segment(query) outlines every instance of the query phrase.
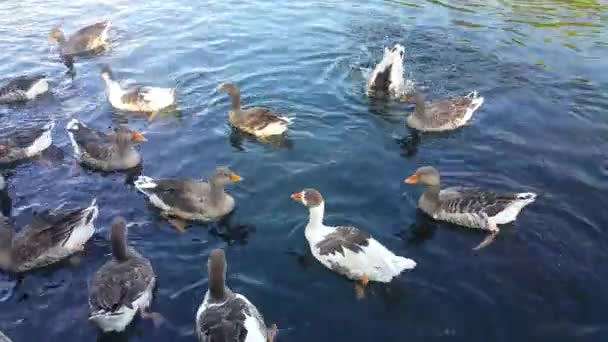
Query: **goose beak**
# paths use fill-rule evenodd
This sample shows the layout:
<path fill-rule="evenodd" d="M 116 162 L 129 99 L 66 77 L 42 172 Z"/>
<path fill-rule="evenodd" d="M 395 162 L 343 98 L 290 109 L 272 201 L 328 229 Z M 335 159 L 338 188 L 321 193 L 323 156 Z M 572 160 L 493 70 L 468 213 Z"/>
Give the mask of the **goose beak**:
<path fill-rule="evenodd" d="M 143 134 L 140 132 L 137 131 L 133 132 L 133 140 L 136 142 L 146 142 L 147 140 Z"/>
<path fill-rule="evenodd" d="M 419 181 L 419 176 L 415 174 L 406 179 L 405 182 L 407 184 L 417 184 Z"/>
<path fill-rule="evenodd" d="M 242 177 L 241 177 L 235 173 L 233 171 L 230 176 L 232 182 L 240 182 L 242 179 Z"/>
<path fill-rule="evenodd" d="M 293 194 L 292 193 L 291 198 L 294 200 L 300 202 L 302 201 L 302 192 L 298 192 Z"/>

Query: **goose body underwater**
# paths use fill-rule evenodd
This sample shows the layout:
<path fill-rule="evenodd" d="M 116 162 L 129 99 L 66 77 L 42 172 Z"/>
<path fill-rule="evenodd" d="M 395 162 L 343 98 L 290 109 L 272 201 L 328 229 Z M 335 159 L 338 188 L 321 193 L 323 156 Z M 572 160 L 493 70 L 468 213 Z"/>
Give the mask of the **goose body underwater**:
<path fill-rule="evenodd" d="M 499 231 L 498 225 L 515 221 L 521 210 L 535 200 L 537 195 L 531 192 L 521 193 L 500 193 L 485 191 L 475 188 L 453 187 L 440 189 L 440 174 L 434 167 L 426 166 L 420 168 L 411 176 L 405 180 L 405 184 L 424 184 L 426 189 L 419 199 L 418 206 L 422 211 L 436 220 L 444 221 L 466 227 L 480 229 L 490 233 L 475 249 L 480 249 L 492 243 Z"/>
<path fill-rule="evenodd" d="M 35 99 L 37 97 L 48 92 L 49 88 L 48 80 L 45 75 L 40 74 L 36 75 L 19 76 L 9 80 L 4 84 L 0 86 L 0 104 L 7 104 L 11 103 L 24 102 Z"/>
<path fill-rule="evenodd" d="M 367 95 L 373 97 L 385 97 L 397 99 L 403 95 L 406 91 L 406 82 L 404 76 L 404 71 L 403 66 L 405 55 L 405 48 L 399 44 L 395 44 L 391 49 L 385 48 L 382 60 L 375 67 L 368 78 L 367 85 Z"/>

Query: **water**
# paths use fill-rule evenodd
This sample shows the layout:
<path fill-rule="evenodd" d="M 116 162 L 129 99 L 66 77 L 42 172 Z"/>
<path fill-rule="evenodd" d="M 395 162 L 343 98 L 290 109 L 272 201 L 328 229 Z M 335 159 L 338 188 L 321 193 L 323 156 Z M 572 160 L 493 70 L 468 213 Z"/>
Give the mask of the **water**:
<path fill-rule="evenodd" d="M 25 224 L 36 208 L 81 205 L 96 196 L 100 205 L 99 230 L 78 267 L 63 265 L 27 275 L 17 288 L 0 292 L 0 329 L 17 341 L 90 341 L 99 337 L 87 320 L 86 287 L 94 271 L 108 258 L 108 223 L 119 213 L 131 222 L 130 241 L 153 262 L 160 282 L 152 310 L 162 312 L 168 323 L 155 330 L 149 321 L 137 321 L 124 335 L 99 338 L 108 341 L 195 341 L 194 316 L 206 288 L 205 258 L 213 247 L 226 247 L 229 264 L 229 285 L 255 302 L 269 323 L 278 323 L 281 341 L 599 341 L 608 340 L 606 246 L 608 239 L 604 233 L 607 180 L 608 86 L 607 37 L 608 7 L 598 1 L 390 1 L 361 4 L 357 1 L 327 1 L 321 2 L 217 1 L 195 4 L 185 1 L 38 1 L 0 2 L 0 75 L 8 77 L 26 72 L 46 72 L 52 79 L 53 94 L 28 105 L 0 108 L 4 128 L 52 117 L 59 123 L 53 137 L 66 156 L 50 168 L 30 162 L 2 172 L 8 176 L 16 223 Z M 87 170 L 70 177 L 70 145 L 62 127 L 74 116 L 99 129 L 124 121 L 147 134 L 149 142 L 140 147 L 145 160 L 143 173 L 152 176 L 206 176 L 218 165 L 229 165 L 246 180 L 228 189 L 239 201 L 227 233 L 223 226 L 194 224 L 181 236 L 118 174 L 104 175 Z M 356 301 L 351 283 L 326 270 L 311 257 L 302 232 L 308 216 L 304 208 L 288 199 L 291 193 L 306 187 L 320 188 L 327 200 L 327 223 L 353 223 L 367 230 L 396 253 L 415 259 L 420 266 L 388 285 L 372 285 L 366 300 Z M 483 234 L 428 220 L 414 208 L 422 189 L 405 186 L 402 182 L 416 167 L 429 164 L 439 167 L 448 185 L 477 186 L 499 190 L 529 190 L 541 193 L 539 200 L 524 211 L 515 225 L 505 226 L 495 244 L 475 254 L 470 249 L 483 239 Z M 468 127 L 447 134 L 424 135 L 414 151 L 401 143 L 408 136 L 403 115 L 412 109 L 401 103 L 371 104 L 364 92 L 365 71 L 380 59 L 382 48 L 397 41 L 406 46 L 406 73 L 431 99 L 477 91 L 487 100 Z M 143 118 L 114 116 L 105 96 L 98 69 L 102 63 L 109 63 L 120 78 L 178 88 L 179 112 L 164 115 L 149 124 Z M 227 123 L 228 98 L 214 89 L 227 79 L 240 85 L 246 104 L 267 105 L 292 115 L 296 120 L 285 143 L 267 146 L 232 133 Z M 62 24 L 68 33 L 104 17 L 113 20 L 111 53 L 79 62 L 75 79 L 68 77 L 55 51 L 48 47 L 46 36 L 53 24 Z M 0 287 L 10 289 L 16 279 L 0 274 Z"/>

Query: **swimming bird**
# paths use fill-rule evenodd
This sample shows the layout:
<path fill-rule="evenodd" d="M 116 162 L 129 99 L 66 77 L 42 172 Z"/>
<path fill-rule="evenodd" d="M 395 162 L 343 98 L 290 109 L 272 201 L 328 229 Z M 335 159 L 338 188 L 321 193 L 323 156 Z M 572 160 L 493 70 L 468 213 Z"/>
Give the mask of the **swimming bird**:
<path fill-rule="evenodd" d="M 12 340 L 10 339 L 0 331 L 0 342 L 12 342 Z"/>
<path fill-rule="evenodd" d="M 89 320 L 97 325 L 103 332 L 121 332 L 130 324 L 138 312 L 144 318 L 159 318 L 158 314 L 147 312 L 153 298 L 153 292 L 156 282 L 156 276 L 149 260 L 127 245 L 127 224 L 124 218 L 118 217 L 112 221 L 111 240 L 112 259 L 106 262 L 95 274 L 90 284 L 89 291 Z"/>
<path fill-rule="evenodd" d="M 41 74 L 35 75 L 25 75 L 16 77 L 11 79 L 0 87 L 0 104 L 4 104 L 20 102 L 25 102 L 29 100 L 32 100 L 48 91 L 49 87 L 48 81 L 46 76 Z"/>
<path fill-rule="evenodd" d="M 105 171 L 118 171 L 131 169 L 139 165 L 142 159 L 140 154 L 134 146 L 137 143 L 145 142 L 146 140 L 143 134 L 137 131 L 133 131 L 125 127 L 120 127 L 113 132 L 108 134 L 90 129 L 83 123 L 73 118 L 66 126 L 74 151 L 75 158 L 81 163 L 94 169 Z"/>
<path fill-rule="evenodd" d="M 154 179 L 141 175 L 134 183 L 135 187 L 141 192 L 147 196 L 153 205 L 162 210 L 162 215 L 180 232 L 184 231 L 185 225 L 184 220 L 199 221 L 214 221 L 232 212 L 235 206 L 235 199 L 224 191 L 224 187 L 232 183 L 241 181 L 241 177 L 225 167 L 218 167 L 208 183 L 200 180 L 188 179 Z"/>
<path fill-rule="evenodd" d="M 425 166 L 416 170 L 414 174 L 405 180 L 405 184 L 416 184 L 421 183 L 426 185 L 426 189 L 419 199 L 418 206 L 422 211 L 436 220 L 444 221 L 466 227 L 480 229 L 490 233 L 474 250 L 483 248 L 493 242 L 499 231 L 498 225 L 515 221 L 522 208 L 535 201 L 537 195 L 531 192 L 521 193 L 500 193 L 485 191 L 475 188 L 453 187 L 440 189 L 440 174 L 434 167 Z"/>
<path fill-rule="evenodd" d="M 404 73 L 403 64 L 405 56 L 405 49 L 401 44 L 396 44 L 390 49 L 385 47 L 383 57 L 380 63 L 377 64 L 370 75 L 367 82 L 367 92 L 368 96 L 381 97 L 387 97 L 397 99 L 405 93 L 406 83 L 404 77 Z"/>
<path fill-rule="evenodd" d="M 267 329 L 263 317 L 257 309 L 244 295 L 232 292 L 230 288 L 226 286 L 226 260 L 224 250 L 214 248 L 209 257 L 207 266 L 209 275 L 208 288 L 203 301 L 197 310 L 196 319 L 197 333 L 200 342 L 228 341 L 233 342 L 272 342 L 276 334 L 276 324 L 271 329 Z"/>
<path fill-rule="evenodd" d="M 449 98 L 425 103 L 424 98 L 420 93 L 412 93 L 404 95 L 403 99 L 407 102 L 415 104 L 415 111 L 408 116 L 407 121 L 408 126 L 417 130 L 433 132 L 450 130 L 455 129 L 464 125 L 470 120 L 473 114 L 484 102 L 484 98 L 478 95 L 475 90 L 467 95 Z"/>
<path fill-rule="evenodd" d="M 241 108 L 241 99 L 239 90 L 236 85 L 229 83 L 223 83 L 218 88 L 219 91 L 228 93 L 231 97 L 232 103 L 232 107 L 229 113 L 229 120 L 232 126 L 246 133 L 259 137 L 267 137 L 276 135 L 280 135 L 286 132 L 291 121 L 288 117 L 277 114 L 271 109 L 259 107 Z"/>
<path fill-rule="evenodd" d="M 292 199 L 301 203 L 309 209 L 309 220 L 304 232 L 309 244 L 312 255 L 326 267 L 335 272 L 355 281 L 358 297 L 363 297 L 363 288 L 371 281 L 387 283 L 405 270 L 412 269 L 416 266 L 416 262 L 410 259 L 395 255 L 376 240 L 368 233 L 353 226 L 326 226 L 323 222 L 325 206 L 324 200 L 320 192 L 314 189 L 305 189 L 300 192 L 291 195 Z"/>
<path fill-rule="evenodd" d="M 11 163 L 34 157 L 38 155 L 49 147 L 52 143 L 52 138 L 51 133 L 55 123 L 51 121 L 41 126 L 35 126 L 28 128 L 20 128 L 15 131 L 9 132 L 0 136 L 0 164 Z"/>
<path fill-rule="evenodd" d="M 101 77 L 105 82 L 109 100 L 112 106 L 117 109 L 127 111 L 152 113 L 150 120 L 154 118 L 159 111 L 175 103 L 175 88 L 165 88 L 146 86 L 136 86 L 129 88 L 123 89 L 119 82 L 114 80 L 112 72 L 108 66 L 103 66 L 101 73 Z"/>
<path fill-rule="evenodd" d="M 0 269 L 16 272 L 23 272 L 53 264 L 83 250 L 86 242 L 91 238 L 95 231 L 94 222 L 98 214 L 98 208 L 94 199 L 88 207 L 75 209 L 52 213 L 48 210 L 36 214 L 29 225 L 16 234 L 7 222 L 5 217 L 0 227 L 0 240 L 4 241 L 0 249 Z"/>
<path fill-rule="evenodd" d="M 73 68 L 73 61 L 74 57 L 86 54 L 93 53 L 109 49 L 110 45 L 108 38 L 108 32 L 111 25 L 110 21 L 103 21 L 82 28 L 73 34 L 67 39 L 61 28 L 58 26 L 53 27 L 49 33 L 48 38 L 50 43 L 59 43 L 61 55 L 65 63 L 70 69 Z"/>

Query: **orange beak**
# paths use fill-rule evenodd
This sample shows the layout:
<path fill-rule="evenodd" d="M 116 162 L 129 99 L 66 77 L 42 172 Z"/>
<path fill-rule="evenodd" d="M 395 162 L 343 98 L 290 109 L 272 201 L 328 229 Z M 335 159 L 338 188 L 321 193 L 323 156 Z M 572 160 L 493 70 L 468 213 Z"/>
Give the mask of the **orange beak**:
<path fill-rule="evenodd" d="M 417 184 L 419 181 L 419 176 L 415 174 L 406 179 L 405 182 L 407 184 Z"/>
<path fill-rule="evenodd" d="M 232 172 L 230 177 L 232 182 L 240 182 L 242 179 L 242 177 L 241 177 L 235 173 L 233 172 Z"/>
<path fill-rule="evenodd" d="M 293 200 L 301 202 L 302 200 L 302 192 L 298 192 L 293 194 L 292 193 L 291 197 Z"/>
<path fill-rule="evenodd" d="M 144 135 L 140 132 L 136 131 L 134 131 L 132 137 L 133 135 L 133 141 L 138 142 L 146 142 L 147 140 Z"/>

